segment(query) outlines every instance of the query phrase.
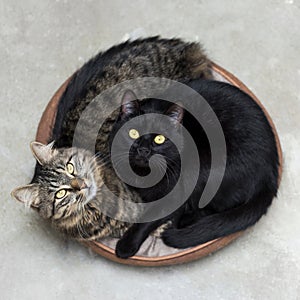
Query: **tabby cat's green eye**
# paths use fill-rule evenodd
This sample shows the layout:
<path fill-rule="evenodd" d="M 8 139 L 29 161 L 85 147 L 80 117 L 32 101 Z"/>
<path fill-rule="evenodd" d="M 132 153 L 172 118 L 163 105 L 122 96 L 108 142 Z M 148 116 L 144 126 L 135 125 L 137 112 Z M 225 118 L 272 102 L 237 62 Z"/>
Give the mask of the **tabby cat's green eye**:
<path fill-rule="evenodd" d="M 133 139 L 138 139 L 140 135 L 139 136 L 139 132 L 135 129 L 130 129 L 129 132 L 129 136 Z"/>
<path fill-rule="evenodd" d="M 154 139 L 154 142 L 157 144 L 163 144 L 165 141 L 165 136 L 161 135 L 157 135 Z"/>
<path fill-rule="evenodd" d="M 66 196 L 67 192 L 65 189 L 63 189 L 59 190 L 57 193 L 56 191 L 55 198 L 60 199 L 61 199 Z"/>
<path fill-rule="evenodd" d="M 66 165 L 68 173 L 72 175 L 74 174 L 74 168 L 73 164 L 69 162 L 70 163 L 66 163 L 68 164 Z"/>

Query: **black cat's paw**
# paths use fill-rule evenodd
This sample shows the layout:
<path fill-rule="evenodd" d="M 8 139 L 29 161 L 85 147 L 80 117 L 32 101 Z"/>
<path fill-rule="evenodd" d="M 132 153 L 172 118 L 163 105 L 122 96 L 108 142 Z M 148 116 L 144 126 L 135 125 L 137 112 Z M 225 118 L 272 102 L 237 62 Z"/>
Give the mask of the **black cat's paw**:
<path fill-rule="evenodd" d="M 136 253 L 139 249 L 139 246 L 133 243 L 128 241 L 125 239 L 120 239 L 117 244 L 116 246 L 115 253 L 117 257 L 124 259 L 126 259 L 136 254 Z"/>
<path fill-rule="evenodd" d="M 161 238 L 163 240 L 164 244 L 170 247 L 177 248 L 184 248 L 184 246 L 182 244 L 184 238 L 177 235 L 178 230 L 174 228 L 169 228 L 162 233 Z"/>

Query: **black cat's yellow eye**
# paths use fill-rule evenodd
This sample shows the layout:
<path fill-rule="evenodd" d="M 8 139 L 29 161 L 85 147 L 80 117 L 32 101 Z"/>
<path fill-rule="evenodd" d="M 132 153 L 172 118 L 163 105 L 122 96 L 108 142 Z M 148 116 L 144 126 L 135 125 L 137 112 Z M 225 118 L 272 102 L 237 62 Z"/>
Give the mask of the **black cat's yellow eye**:
<path fill-rule="evenodd" d="M 166 137 L 162 135 L 158 135 L 154 138 L 154 142 L 157 144 L 163 144 L 164 143 L 166 138 L 164 138 Z"/>
<path fill-rule="evenodd" d="M 131 129 L 130 128 L 129 133 L 130 138 L 134 139 L 138 139 L 140 135 L 139 136 L 139 132 L 135 129 Z"/>
<path fill-rule="evenodd" d="M 61 199 L 66 196 L 67 192 L 65 189 L 63 189 L 59 190 L 57 193 L 56 191 L 55 198 L 60 199 Z"/>
<path fill-rule="evenodd" d="M 66 167 L 69 174 L 73 175 L 74 173 L 74 168 L 73 164 L 69 162 L 70 163 L 67 163 Z"/>

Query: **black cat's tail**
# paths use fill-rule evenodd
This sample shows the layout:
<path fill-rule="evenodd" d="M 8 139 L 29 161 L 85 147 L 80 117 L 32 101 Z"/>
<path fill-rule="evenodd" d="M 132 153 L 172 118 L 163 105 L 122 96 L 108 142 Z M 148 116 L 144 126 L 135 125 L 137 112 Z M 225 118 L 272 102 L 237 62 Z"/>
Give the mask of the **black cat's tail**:
<path fill-rule="evenodd" d="M 228 235 L 245 229 L 253 225 L 266 213 L 268 208 L 272 202 L 273 197 L 276 196 L 274 192 L 269 191 L 260 194 L 246 203 L 240 206 L 223 212 L 205 216 L 199 219 L 195 223 L 183 228 L 168 228 L 162 235 L 162 239 L 166 245 L 176 248 L 186 248 L 191 247 Z"/>

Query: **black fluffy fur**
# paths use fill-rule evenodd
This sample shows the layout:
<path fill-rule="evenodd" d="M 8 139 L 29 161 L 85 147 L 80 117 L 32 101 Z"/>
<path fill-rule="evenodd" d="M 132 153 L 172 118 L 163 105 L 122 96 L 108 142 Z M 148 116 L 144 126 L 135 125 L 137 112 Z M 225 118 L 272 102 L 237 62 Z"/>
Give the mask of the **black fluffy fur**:
<path fill-rule="evenodd" d="M 207 174 L 210 162 L 204 154 L 208 149 L 208 144 L 203 137 L 193 126 L 185 125 L 192 130 L 192 134 L 199 146 L 200 151 L 201 169 L 198 184 L 188 204 L 188 214 L 182 218 L 182 223 L 186 226 L 182 228 L 171 228 L 164 232 L 163 239 L 167 245 L 178 248 L 184 248 L 193 246 L 233 233 L 243 230 L 255 224 L 266 212 L 277 192 L 278 186 L 278 156 L 275 138 L 271 127 L 262 110 L 251 97 L 237 88 L 225 83 L 201 81 L 193 81 L 189 85 L 204 97 L 217 115 L 224 131 L 227 149 L 227 161 L 225 174 L 221 185 L 213 200 L 208 204 L 202 212 L 210 212 L 203 215 L 196 207 L 202 191 L 203 181 L 201 174 Z M 186 122 L 192 124 L 191 120 L 188 116 Z M 193 222 L 189 224 L 189 219 L 192 215 Z"/>

